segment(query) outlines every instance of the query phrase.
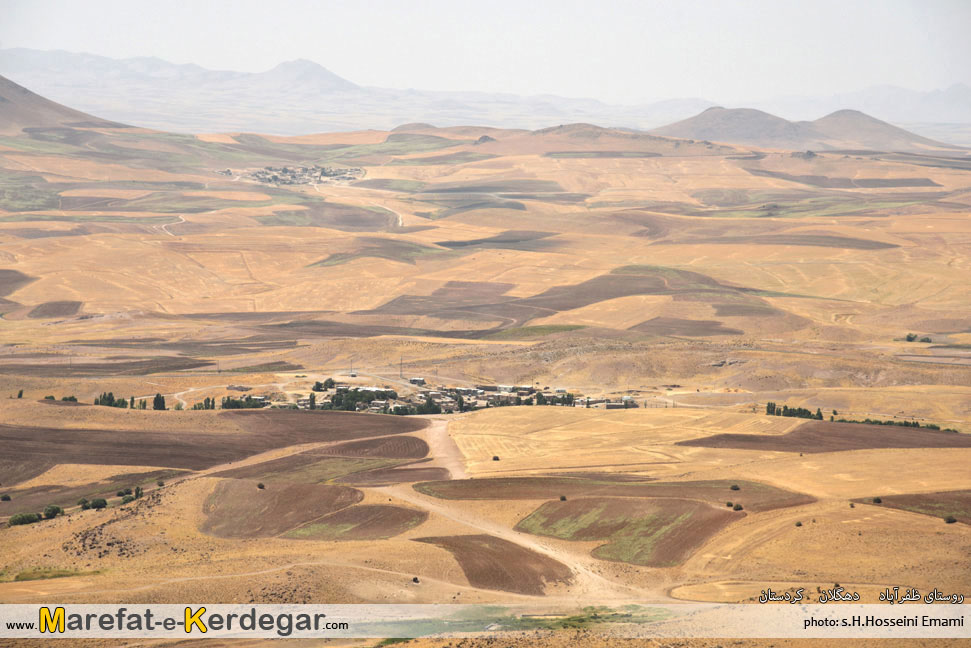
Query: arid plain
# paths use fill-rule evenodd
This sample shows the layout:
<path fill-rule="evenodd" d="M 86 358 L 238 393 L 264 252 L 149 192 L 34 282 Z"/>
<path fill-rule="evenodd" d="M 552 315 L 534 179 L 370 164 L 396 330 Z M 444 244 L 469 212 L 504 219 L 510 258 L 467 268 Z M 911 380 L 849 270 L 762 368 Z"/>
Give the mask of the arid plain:
<path fill-rule="evenodd" d="M 912 150 L 864 150 L 848 135 L 846 147 L 810 152 L 723 144 L 578 124 L 528 131 L 406 125 L 397 129 L 283 138 L 250 134 L 175 135 L 115 125 L 57 106 L 3 81 L 9 105 L 0 126 L 0 416 L 0 519 L 57 504 L 66 515 L 0 530 L 0 601 L 483 602 L 752 601 L 761 590 L 850 586 L 871 598 L 892 586 L 964 591 L 971 579 L 971 162 L 963 152 L 916 142 Z M 250 390 L 282 405 L 295 404 L 325 378 L 413 393 L 412 375 L 438 386 L 533 385 L 600 400 L 628 398 L 637 408 L 515 406 L 422 417 L 319 411 L 190 411 L 196 403 Z M 139 400 L 163 394 L 168 412 L 91 405 L 104 392 Z M 765 415 L 767 402 L 823 412 L 824 421 Z M 831 422 L 829 417 L 914 422 L 923 428 Z M 137 485 L 146 496 L 122 506 L 114 493 Z M 107 510 L 79 510 L 78 499 L 108 498 Z M 306 167 L 339 171 L 292 181 Z"/>

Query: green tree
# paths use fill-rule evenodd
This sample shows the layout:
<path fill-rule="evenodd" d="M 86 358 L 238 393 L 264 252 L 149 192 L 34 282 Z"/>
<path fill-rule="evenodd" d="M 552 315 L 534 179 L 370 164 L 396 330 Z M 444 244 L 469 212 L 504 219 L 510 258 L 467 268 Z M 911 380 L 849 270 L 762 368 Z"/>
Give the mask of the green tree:
<path fill-rule="evenodd" d="M 54 505 L 48 505 L 44 510 L 43 514 L 44 518 L 49 519 L 53 519 L 59 515 L 63 514 L 63 510 L 60 506 Z"/>
<path fill-rule="evenodd" d="M 107 507 L 107 503 L 106 499 L 102 498 L 96 498 L 90 502 L 90 506 L 92 509 L 99 510 L 103 509 Z"/>
<path fill-rule="evenodd" d="M 131 396 L 130 399 L 129 408 L 131 409 L 135 409 L 135 401 L 134 396 Z"/>
<path fill-rule="evenodd" d="M 158 392 L 153 399 L 153 410 L 165 410 L 166 408 L 165 402 L 165 398 Z"/>
<path fill-rule="evenodd" d="M 309 397 L 309 409 L 312 410 L 316 410 L 316 398 L 314 393 L 312 392 Z"/>
<path fill-rule="evenodd" d="M 23 389 L 20 389 L 18 393 L 17 398 L 20 399 L 23 397 Z"/>
<path fill-rule="evenodd" d="M 328 377 L 325 381 L 324 380 L 323 386 L 325 390 L 333 389 L 334 388 L 336 384 L 333 378 Z"/>

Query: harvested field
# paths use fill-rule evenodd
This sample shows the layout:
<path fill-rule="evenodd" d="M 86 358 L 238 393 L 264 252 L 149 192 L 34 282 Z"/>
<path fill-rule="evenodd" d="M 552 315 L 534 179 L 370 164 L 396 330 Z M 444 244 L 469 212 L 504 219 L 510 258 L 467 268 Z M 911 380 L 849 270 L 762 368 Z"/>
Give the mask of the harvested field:
<path fill-rule="evenodd" d="M 325 541 L 380 540 L 398 535 L 423 523 L 429 517 L 427 512 L 397 506 L 383 505 L 356 505 L 328 515 L 322 518 L 287 532 L 284 536 L 290 538 Z"/>
<path fill-rule="evenodd" d="M 705 337 L 723 335 L 743 335 L 743 330 L 725 327 L 722 322 L 715 320 L 695 320 L 666 317 L 656 317 L 631 327 L 629 330 L 657 335 L 672 336 Z"/>
<path fill-rule="evenodd" d="M 442 499 L 483 500 L 557 499 L 562 495 L 570 497 L 606 497 L 669 498 L 699 500 L 722 507 L 727 499 L 743 504 L 746 510 L 763 511 L 800 505 L 816 501 L 812 497 L 756 482 L 720 480 L 673 482 L 648 482 L 640 483 L 559 477 L 513 477 L 427 482 L 413 485 L 416 491 Z M 740 486 L 739 491 L 731 490 L 732 484 Z"/>
<path fill-rule="evenodd" d="M 324 453 L 341 456 L 366 457 L 410 458 L 419 459 L 424 457 L 429 453 L 429 448 L 426 442 L 420 438 L 409 436 L 395 436 L 395 437 L 372 439 L 342 443 L 325 449 Z"/>
<path fill-rule="evenodd" d="M 591 553 L 597 558 L 653 567 L 666 567 L 680 564 L 710 537 L 745 514 L 722 507 L 718 508 L 694 500 L 657 499 L 582 498 L 573 500 L 548 502 L 518 523 L 516 529 L 530 533 L 577 541 L 607 541 Z"/>
<path fill-rule="evenodd" d="M 0 507 L 0 516 L 8 516 L 16 513 L 41 511 L 48 504 L 55 504 L 64 508 L 73 507 L 82 497 L 90 500 L 101 497 L 110 500 L 116 497 L 116 493 L 121 489 L 141 486 L 146 489 L 154 487 L 158 480 L 168 480 L 186 472 L 179 470 L 158 470 L 145 472 L 120 474 L 105 480 L 77 486 L 44 485 L 17 490 L 3 491 L 11 495 L 11 501 L 2 503 Z"/>
<path fill-rule="evenodd" d="M 958 523 L 971 525 L 971 490 L 959 490 L 928 493 L 881 496 L 881 504 L 873 503 L 873 498 L 860 498 L 853 501 L 860 503 L 898 509 L 945 519 L 949 516 L 953 516 Z"/>
<path fill-rule="evenodd" d="M 53 301 L 46 302 L 35 307 L 28 313 L 27 317 L 32 319 L 53 318 L 69 317 L 77 313 L 82 306 L 82 302 L 78 301 Z"/>
<path fill-rule="evenodd" d="M 553 559 L 503 539 L 482 534 L 476 535 L 446 536 L 419 538 L 414 541 L 436 545 L 452 553 L 471 585 L 475 587 L 539 596 L 544 594 L 546 585 L 556 583 L 569 584 L 574 580 L 569 567 Z"/>
<path fill-rule="evenodd" d="M 358 490 L 341 486 L 302 484 L 270 485 L 264 489 L 258 489 L 256 481 L 236 480 L 224 480 L 219 482 L 214 490 L 204 503 L 203 510 L 207 517 L 199 530 L 220 537 L 237 538 L 273 537 L 356 503 L 364 497 Z"/>
<path fill-rule="evenodd" d="M 971 448 L 971 435 L 959 434 L 927 429 L 817 421 L 808 421 L 785 435 L 764 436 L 728 433 L 679 442 L 675 445 L 750 450 L 814 453 L 886 448 Z"/>

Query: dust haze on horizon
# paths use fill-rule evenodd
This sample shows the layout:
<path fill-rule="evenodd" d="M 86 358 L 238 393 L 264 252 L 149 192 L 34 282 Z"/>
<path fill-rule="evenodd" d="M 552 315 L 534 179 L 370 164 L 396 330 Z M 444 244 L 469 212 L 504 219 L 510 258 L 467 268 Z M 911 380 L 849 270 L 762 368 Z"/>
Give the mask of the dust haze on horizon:
<path fill-rule="evenodd" d="M 971 4 L 959 0 L 864 2 L 609 2 L 605 3 L 536 1 L 525 6 L 503 0 L 492 3 L 313 2 L 298 0 L 273 5 L 247 0 L 200 3 L 99 1 L 83 3 L 13 0 L 5 3 L 0 46 L 84 52 L 117 58 L 154 57 L 216 69 L 256 72 L 270 69 L 284 60 L 311 59 L 345 78 L 366 86 L 596 98 L 608 103 L 629 104 L 678 97 L 702 97 L 727 103 L 794 95 L 835 94 L 888 84 L 923 91 L 971 82 L 971 47 L 964 32 L 971 21 Z"/>

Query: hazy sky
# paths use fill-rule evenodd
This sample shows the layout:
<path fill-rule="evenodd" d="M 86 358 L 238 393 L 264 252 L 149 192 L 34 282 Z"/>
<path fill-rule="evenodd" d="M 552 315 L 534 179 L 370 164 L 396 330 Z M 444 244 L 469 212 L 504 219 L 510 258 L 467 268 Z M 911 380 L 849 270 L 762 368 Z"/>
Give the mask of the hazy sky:
<path fill-rule="evenodd" d="M 870 85 L 891 84 L 923 91 L 971 81 L 971 0 L 768 0 L 764 1 L 536 0 L 454 0 L 346 1 L 266 0 L 198 1 L 0 0 L 0 46 L 79 51 L 119 58 L 149 56 L 216 69 L 260 71 L 292 58 L 309 58 L 357 84 L 432 90 L 469 90 L 589 97 L 620 104 L 694 95 L 723 102 L 788 95 L 818 95 L 857 90 Z"/>

